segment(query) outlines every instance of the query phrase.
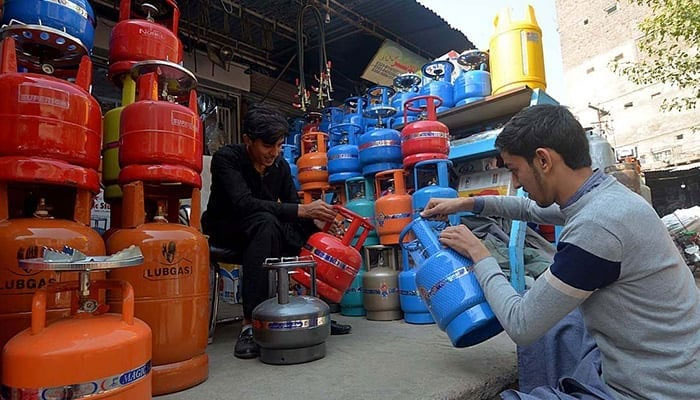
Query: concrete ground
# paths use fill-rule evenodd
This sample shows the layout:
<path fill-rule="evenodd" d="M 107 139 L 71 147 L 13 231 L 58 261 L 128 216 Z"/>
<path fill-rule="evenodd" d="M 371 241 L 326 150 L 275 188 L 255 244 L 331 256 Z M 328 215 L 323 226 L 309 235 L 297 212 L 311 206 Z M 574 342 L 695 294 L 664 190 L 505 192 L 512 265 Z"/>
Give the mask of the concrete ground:
<path fill-rule="evenodd" d="M 209 380 L 195 387 L 175 394 L 158 397 L 159 400 L 297 399 L 312 400 L 343 399 L 454 399 L 487 400 L 498 398 L 497 394 L 517 381 L 515 344 L 503 333 L 477 346 L 461 349 L 452 347 L 447 336 L 434 325 L 420 326 L 407 324 L 403 321 L 383 322 L 369 321 L 360 317 L 345 317 L 334 313 L 332 317 L 342 323 L 350 323 L 353 328 L 351 335 L 331 336 L 327 342 L 327 354 L 325 358 L 310 363 L 288 366 L 265 365 L 258 360 L 241 360 L 233 357 L 233 348 L 240 325 L 219 326 L 216 331 L 214 344 L 209 345 L 210 367 Z"/>

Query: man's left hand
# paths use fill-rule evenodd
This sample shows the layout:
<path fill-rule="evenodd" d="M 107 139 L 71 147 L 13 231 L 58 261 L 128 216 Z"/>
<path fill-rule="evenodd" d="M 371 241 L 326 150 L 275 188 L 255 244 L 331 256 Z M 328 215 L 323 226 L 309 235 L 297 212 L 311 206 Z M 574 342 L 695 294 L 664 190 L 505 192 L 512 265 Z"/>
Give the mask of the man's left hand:
<path fill-rule="evenodd" d="M 342 220 L 337 219 L 332 222 L 330 227 L 328 233 L 335 236 L 342 236 L 345 232 Z M 320 220 L 314 220 L 314 224 L 322 231 L 326 224 L 327 223 Z"/>
<path fill-rule="evenodd" d="M 446 227 L 441 233 L 439 239 L 441 243 L 453 249 L 462 255 L 471 259 L 475 264 L 487 257 L 492 256 L 488 250 L 483 244 L 465 225 Z"/>

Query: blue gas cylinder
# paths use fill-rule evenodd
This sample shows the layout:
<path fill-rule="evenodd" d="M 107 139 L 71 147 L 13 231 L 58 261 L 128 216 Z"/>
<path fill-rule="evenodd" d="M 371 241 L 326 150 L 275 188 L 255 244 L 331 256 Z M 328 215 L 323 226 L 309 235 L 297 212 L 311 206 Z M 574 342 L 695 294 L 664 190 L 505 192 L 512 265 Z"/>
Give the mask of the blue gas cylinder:
<path fill-rule="evenodd" d="M 88 53 L 92 53 L 96 23 L 95 15 L 90 3 L 86 0 L 5 0 L 3 6 L 2 25 L 9 25 L 13 20 L 28 25 L 40 25 L 64 32 L 76 39 L 84 46 Z M 51 38 L 54 40 L 66 42 L 65 38 Z M 68 52 L 75 50 L 66 48 Z"/>
<path fill-rule="evenodd" d="M 341 137 L 340 142 L 328 151 L 328 163 L 329 183 L 333 185 L 337 184 L 341 184 L 350 178 L 361 177 L 362 171 L 359 159 L 359 150 L 357 144 L 357 135 L 361 130 L 361 126 L 350 123 L 339 123 L 331 126 L 330 131 L 331 136 Z"/>
<path fill-rule="evenodd" d="M 344 104 L 345 112 L 343 118 L 343 123 L 351 123 L 360 126 L 361 130 L 358 135 L 363 133 L 365 129 L 365 121 L 363 113 L 367 103 L 367 101 L 364 97 L 358 96 L 346 98 Z"/>
<path fill-rule="evenodd" d="M 361 216 L 368 218 L 373 227 L 375 224 L 375 204 L 373 179 L 357 178 L 351 178 L 345 181 L 345 187 L 347 203 L 345 207 Z M 369 233 L 364 243 L 365 246 L 379 245 L 379 238 L 376 229 Z M 357 231 L 352 243 L 354 244 L 360 236 L 361 232 Z"/>
<path fill-rule="evenodd" d="M 319 127 L 319 130 L 326 133 L 329 133 L 329 147 L 336 145 L 340 142 L 340 137 L 335 137 L 330 133 L 330 129 L 334 124 L 338 124 L 343 122 L 343 118 L 344 114 L 343 109 L 336 107 L 326 107 L 321 111 L 322 117 Z"/>
<path fill-rule="evenodd" d="M 294 147 L 293 145 L 283 144 L 283 158 L 286 160 L 290 167 L 292 177 L 297 191 L 301 190 L 300 184 L 298 180 L 298 168 L 295 162 Z"/>
<path fill-rule="evenodd" d="M 365 132 L 360 138 L 359 142 L 360 160 L 362 167 L 362 175 L 371 176 L 378 172 L 391 169 L 398 169 L 402 167 L 401 143 L 400 133 L 396 130 L 382 126 L 397 112 L 390 104 L 390 98 L 395 92 L 391 87 L 379 85 L 368 89 L 367 93 L 369 104 L 365 109 L 363 114 L 368 119 Z M 375 120 L 375 125 L 370 124 L 369 120 Z"/>
<path fill-rule="evenodd" d="M 391 101 L 391 106 L 395 108 L 397 111 L 396 115 L 392 118 L 391 127 L 417 120 L 419 116 L 419 112 L 403 110 L 405 102 L 419 95 L 421 79 L 421 76 L 411 73 L 397 75 L 392 82 L 397 91 Z"/>
<path fill-rule="evenodd" d="M 418 267 L 415 278 L 418 291 L 440 329 L 445 331 L 455 347 L 466 347 L 478 344 L 494 336 L 503 330 L 486 300 L 473 270 L 473 262 L 450 248 L 444 248 L 439 241 L 437 227 L 419 217 L 410 222 L 402 234 L 413 233 L 415 239 L 406 243 L 400 237 L 400 241 Z"/>
<path fill-rule="evenodd" d="M 461 54 L 458 58 L 458 63 L 462 66 L 462 70 L 454 83 L 454 97 L 455 105 L 458 106 L 481 100 L 491 94 L 491 81 L 488 66 L 489 62 L 487 53 L 477 50 L 469 50 Z"/>
<path fill-rule="evenodd" d="M 362 280 L 365 272 L 364 259 L 362 265 L 350 286 L 345 292 L 341 300 L 340 305 L 341 310 L 340 313 L 345 316 L 362 316 L 366 315 L 366 310 L 364 309 L 362 285 Z"/>
<path fill-rule="evenodd" d="M 402 272 L 399 273 L 399 297 L 402 311 L 404 312 L 404 318 L 407 323 L 416 324 L 431 324 L 435 322 L 426 305 L 420 296 L 416 283 L 416 267 L 413 259 L 408 256 L 408 250 L 404 248 L 401 249 L 402 259 Z"/>
<path fill-rule="evenodd" d="M 431 198 L 458 198 L 458 192 L 449 186 L 449 169 L 452 165 L 452 161 L 441 159 L 435 159 L 420 162 L 415 165 L 413 173 L 414 177 L 414 187 L 415 191 L 412 196 L 412 202 L 414 218 L 418 217 L 428 203 Z M 459 215 L 450 215 L 448 219 L 451 225 L 459 225 Z"/>
<path fill-rule="evenodd" d="M 422 68 L 423 76 L 429 80 L 423 86 L 420 91 L 421 96 L 426 95 L 439 96 L 443 101 L 442 107 L 437 109 L 438 114 L 454 106 L 453 87 L 451 80 L 454 67 L 452 63 L 448 61 L 440 60 L 442 61 L 435 61 L 425 64 Z M 424 102 L 418 106 L 425 106 Z"/>

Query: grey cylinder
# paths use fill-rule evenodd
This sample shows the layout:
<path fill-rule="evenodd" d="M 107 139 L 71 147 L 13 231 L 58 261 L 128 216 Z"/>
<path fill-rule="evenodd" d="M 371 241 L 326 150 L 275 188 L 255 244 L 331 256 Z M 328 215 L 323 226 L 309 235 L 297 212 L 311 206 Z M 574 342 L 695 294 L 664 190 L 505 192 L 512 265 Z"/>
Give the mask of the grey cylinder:
<path fill-rule="evenodd" d="M 600 169 L 601 171 L 605 171 L 605 169 L 612 166 L 617 163 L 614 152 L 609 142 L 603 137 L 592 131 L 588 131 L 587 135 L 589 143 L 589 151 L 591 156 L 593 169 Z"/>
<path fill-rule="evenodd" d="M 363 276 L 363 301 L 366 312 L 366 319 L 371 320 L 384 321 L 397 320 L 403 317 L 400 305 L 398 285 L 398 273 L 396 253 L 396 248 L 392 246 L 375 245 L 377 246 L 364 246 L 366 272 Z"/>

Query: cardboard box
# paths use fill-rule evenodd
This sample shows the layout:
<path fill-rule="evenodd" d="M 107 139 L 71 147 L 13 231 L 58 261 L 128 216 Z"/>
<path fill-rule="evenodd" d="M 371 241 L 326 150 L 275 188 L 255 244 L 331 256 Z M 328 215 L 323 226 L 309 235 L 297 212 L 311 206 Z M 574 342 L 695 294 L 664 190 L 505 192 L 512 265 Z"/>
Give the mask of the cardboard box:
<path fill-rule="evenodd" d="M 469 173 L 461 176 L 458 191 L 460 197 L 470 197 L 484 195 L 515 195 L 515 190 L 512 184 L 512 174 L 507 168 L 499 168 L 486 171 Z"/>

